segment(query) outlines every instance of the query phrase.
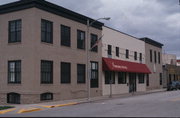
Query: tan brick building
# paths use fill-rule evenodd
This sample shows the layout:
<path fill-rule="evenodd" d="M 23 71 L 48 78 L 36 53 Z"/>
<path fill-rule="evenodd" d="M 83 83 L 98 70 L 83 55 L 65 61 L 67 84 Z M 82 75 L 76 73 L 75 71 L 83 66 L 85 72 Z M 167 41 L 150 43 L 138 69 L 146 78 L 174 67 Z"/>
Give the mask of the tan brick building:
<path fill-rule="evenodd" d="M 162 63 L 162 48 L 163 44 L 160 43 L 149 38 L 141 38 L 141 41 L 142 39 L 145 43 L 145 46 L 146 60 L 145 59 L 146 64 L 151 71 L 151 75 L 150 73 L 148 78 L 147 76 L 147 90 L 150 90 L 163 88 L 163 72 L 162 67 L 163 69 L 162 65 L 163 61 Z"/>
<path fill-rule="evenodd" d="M 88 18 L 92 23 L 93 19 L 87 17 L 61 7 L 43 0 L 23 0 L 0 6 L 0 69 L 0 104 L 11 103 L 35 103 L 52 100 L 63 100 L 79 98 L 87 98 L 87 80 L 86 76 L 87 64 L 87 39 L 87 28 L 86 24 Z M 93 76 L 91 76 L 91 96 L 102 96 L 102 84 L 101 80 L 102 66 L 102 49 L 99 47 L 95 47 L 90 53 L 90 57 L 91 64 L 90 71 Z M 97 21 L 90 29 L 90 33 L 89 37 L 91 46 L 95 43 L 98 38 L 102 36 L 102 29 L 103 23 Z"/>

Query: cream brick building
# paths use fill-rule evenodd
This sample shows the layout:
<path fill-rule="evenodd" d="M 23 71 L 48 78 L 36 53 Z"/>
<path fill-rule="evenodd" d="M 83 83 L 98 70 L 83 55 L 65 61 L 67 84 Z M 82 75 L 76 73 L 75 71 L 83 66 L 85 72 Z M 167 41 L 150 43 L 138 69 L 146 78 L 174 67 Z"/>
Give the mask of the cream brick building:
<path fill-rule="evenodd" d="M 0 69 L 0 104 L 11 103 L 23 104 L 28 103 L 35 103 L 53 100 L 63 100 L 81 98 L 87 98 L 87 80 L 86 76 L 87 64 L 87 49 L 86 40 L 87 28 L 86 24 L 88 18 L 92 23 L 93 19 L 92 19 L 69 10 L 43 0 L 21 0 L 16 2 L 0 6 Z M 102 66 L 101 47 L 96 47 L 90 52 L 91 70 L 92 75 L 91 80 L 91 97 L 96 96 L 102 96 L 102 84 L 101 80 Z M 103 23 L 97 21 L 90 29 L 89 39 L 91 39 L 91 46 L 95 43 L 98 38 L 102 36 L 102 29 Z"/>

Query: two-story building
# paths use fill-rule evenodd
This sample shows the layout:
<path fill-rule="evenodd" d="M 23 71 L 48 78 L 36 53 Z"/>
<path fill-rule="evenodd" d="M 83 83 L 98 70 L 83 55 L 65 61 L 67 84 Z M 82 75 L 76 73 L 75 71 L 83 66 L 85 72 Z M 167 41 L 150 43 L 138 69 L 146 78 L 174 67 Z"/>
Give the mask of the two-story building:
<path fill-rule="evenodd" d="M 146 91 L 146 79 L 151 72 L 145 64 L 145 58 L 146 60 L 145 53 L 145 43 L 137 38 L 124 33 L 119 31 L 105 26 L 104 28 L 103 26 L 103 35 L 102 46 L 103 66 L 102 82 L 103 86 L 103 95 L 123 94 L 126 93 L 139 92 Z"/>
<path fill-rule="evenodd" d="M 34 103 L 52 100 L 61 100 L 81 98 L 86 98 L 88 95 L 88 81 L 86 76 L 87 74 L 87 50 L 89 51 L 87 47 L 87 20 L 94 21 L 94 20 L 90 18 L 43 0 L 21 0 L 19 1 L 0 6 L 0 72 L 0 103 L 11 103 L 15 104 Z M 92 75 L 90 85 L 91 97 L 102 95 L 102 84 L 101 80 L 102 66 L 102 48 L 95 46 L 90 53 L 90 57 L 89 59 L 91 63 L 90 71 Z M 90 40 L 89 47 L 94 45 L 98 39 L 98 37 L 102 37 L 102 29 L 103 23 L 96 21 L 90 29 L 90 32 L 88 36 Z"/>

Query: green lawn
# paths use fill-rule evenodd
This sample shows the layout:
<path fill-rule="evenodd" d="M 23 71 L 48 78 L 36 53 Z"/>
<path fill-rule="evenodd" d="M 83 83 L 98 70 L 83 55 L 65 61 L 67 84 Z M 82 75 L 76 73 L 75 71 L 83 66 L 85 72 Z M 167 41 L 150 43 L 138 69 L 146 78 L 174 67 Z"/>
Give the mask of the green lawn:
<path fill-rule="evenodd" d="M 15 108 L 12 106 L 0 106 L 0 110 L 4 110 L 12 108 Z"/>

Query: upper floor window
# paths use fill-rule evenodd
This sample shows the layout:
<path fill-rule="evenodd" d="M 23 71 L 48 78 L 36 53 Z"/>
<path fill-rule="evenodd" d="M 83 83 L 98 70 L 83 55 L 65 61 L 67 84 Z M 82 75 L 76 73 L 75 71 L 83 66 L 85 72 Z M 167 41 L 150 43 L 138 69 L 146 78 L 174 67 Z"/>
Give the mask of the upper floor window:
<path fill-rule="evenodd" d="M 142 53 L 140 53 L 140 62 L 142 62 Z"/>
<path fill-rule="evenodd" d="M 155 50 L 154 53 L 154 62 L 157 63 L 157 54 Z"/>
<path fill-rule="evenodd" d="M 158 62 L 160 65 L 161 61 L 161 54 L 162 53 L 158 52 Z"/>
<path fill-rule="evenodd" d="M 8 64 L 8 83 L 21 83 L 21 61 L 9 61 Z"/>
<path fill-rule="evenodd" d="M 41 22 L 41 42 L 49 43 L 53 43 L 53 23 L 49 21 L 45 20 L 42 19 Z"/>
<path fill-rule="evenodd" d="M 71 28 L 67 26 L 61 25 L 61 45 L 64 46 L 70 47 L 71 45 Z"/>
<path fill-rule="evenodd" d="M 150 62 L 154 61 L 153 60 L 152 54 L 152 50 L 150 50 Z"/>
<path fill-rule="evenodd" d="M 69 63 L 61 62 L 61 83 L 63 84 L 67 84 L 71 83 L 71 64 Z"/>
<path fill-rule="evenodd" d="M 85 83 L 86 81 L 86 66 L 83 64 L 78 64 L 77 67 L 77 83 Z"/>
<path fill-rule="evenodd" d="M 52 84 L 53 82 L 53 62 L 51 61 L 46 61 L 42 60 L 41 63 L 41 83 L 44 84 Z"/>
<path fill-rule="evenodd" d="M 112 46 L 110 45 L 108 45 L 108 55 L 112 55 Z"/>
<path fill-rule="evenodd" d="M 85 49 L 85 32 L 83 31 L 77 30 L 77 48 L 80 49 Z"/>
<path fill-rule="evenodd" d="M 20 20 L 16 20 L 12 21 L 9 21 L 9 43 L 21 42 L 21 30 L 22 26 L 20 25 L 22 25 L 22 21 Z"/>
<path fill-rule="evenodd" d="M 92 47 L 91 51 L 94 52 L 98 52 L 98 46 L 96 44 L 98 40 L 98 36 L 94 34 L 91 34 L 91 49 Z M 96 45 L 96 46 L 95 47 L 95 45 Z"/>
<path fill-rule="evenodd" d="M 137 60 L 137 52 L 134 52 L 134 60 Z"/>
<path fill-rule="evenodd" d="M 129 59 L 129 50 L 126 50 L 126 58 Z"/>
<path fill-rule="evenodd" d="M 119 57 L 119 47 L 116 47 L 116 56 Z"/>

